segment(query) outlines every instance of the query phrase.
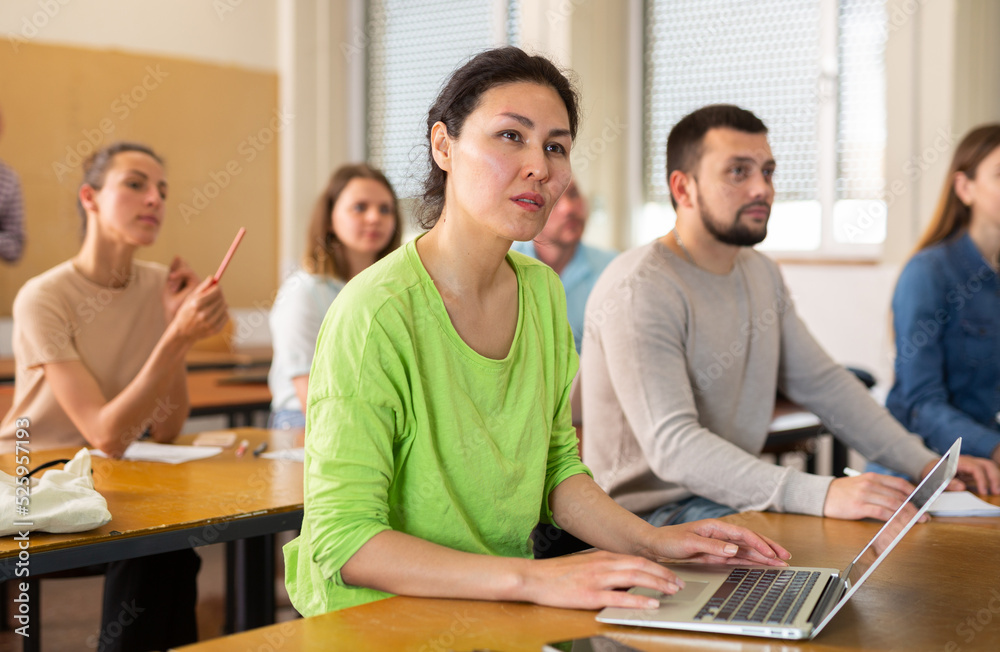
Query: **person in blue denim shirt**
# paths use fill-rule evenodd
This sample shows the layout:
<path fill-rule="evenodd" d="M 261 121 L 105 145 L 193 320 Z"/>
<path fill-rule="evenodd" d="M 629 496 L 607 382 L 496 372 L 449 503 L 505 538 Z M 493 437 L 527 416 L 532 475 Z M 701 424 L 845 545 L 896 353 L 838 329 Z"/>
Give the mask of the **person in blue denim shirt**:
<path fill-rule="evenodd" d="M 895 381 L 887 400 L 887 408 L 907 429 L 922 436 L 930 448 L 942 454 L 958 437 L 963 437 L 963 453 L 1000 461 L 1000 276 L 1000 123 L 975 128 L 963 139 L 956 150 L 936 212 L 898 280 L 892 302 L 896 348 Z"/>

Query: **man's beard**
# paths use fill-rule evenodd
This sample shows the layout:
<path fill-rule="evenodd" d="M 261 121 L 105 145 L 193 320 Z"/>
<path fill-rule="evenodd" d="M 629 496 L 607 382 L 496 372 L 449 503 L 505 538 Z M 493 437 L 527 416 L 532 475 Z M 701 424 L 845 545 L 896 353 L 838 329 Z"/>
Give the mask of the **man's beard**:
<path fill-rule="evenodd" d="M 734 219 L 727 229 L 721 225 L 721 221 L 717 221 L 714 216 L 705 210 L 705 204 L 703 199 L 699 197 L 701 219 L 706 229 L 717 240 L 722 243 L 735 246 L 748 247 L 756 245 L 765 239 L 767 234 L 767 226 L 766 221 L 762 230 L 758 231 L 753 230 L 748 226 L 741 223 L 740 219 L 744 211 L 750 208 L 765 206 L 770 212 L 770 206 L 763 202 L 752 202 L 741 207 L 737 211 Z"/>

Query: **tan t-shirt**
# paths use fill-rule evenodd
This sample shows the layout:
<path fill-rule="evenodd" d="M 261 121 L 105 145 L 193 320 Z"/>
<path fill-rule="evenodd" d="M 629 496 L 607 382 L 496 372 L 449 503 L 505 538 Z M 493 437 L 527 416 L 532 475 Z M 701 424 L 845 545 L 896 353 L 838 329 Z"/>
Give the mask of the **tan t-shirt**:
<path fill-rule="evenodd" d="M 56 400 L 45 378 L 42 365 L 79 359 L 94 377 L 106 399 L 113 399 L 132 381 L 148 358 L 167 325 L 161 297 L 168 270 L 160 264 L 137 261 L 133 263 L 133 277 L 124 289 L 110 289 L 87 280 L 67 261 L 26 282 L 16 296 L 13 307 L 13 348 L 16 366 L 15 393 L 12 408 L 0 424 L 0 442 L 12 441 L 16 430 L 14 420 L 27 419 L 30 447 L 36 449 L 86 445 L 86 441 Z"/>

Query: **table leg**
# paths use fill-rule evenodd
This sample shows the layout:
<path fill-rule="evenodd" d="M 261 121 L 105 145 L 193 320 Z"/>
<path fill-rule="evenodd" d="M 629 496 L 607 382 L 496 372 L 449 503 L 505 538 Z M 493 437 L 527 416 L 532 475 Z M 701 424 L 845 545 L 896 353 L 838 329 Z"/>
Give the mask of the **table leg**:
<path fill-rule="evenodd" d="M 844 468 L 848 466 L 848 456 L 849 448 L 834 436 L 832 439 L 832 474 L 836 477 L 844 477 Z"/>
<path fill-rule="evenodd" d="M 275 605 L 274 585 L 275 569 L 274 557 L 275 547 L 274 535 L 269 534 L 227 543 L 226 581 L 227 599 L 226 632 L 230 633 L 243 631 L 274 623 Z"/>

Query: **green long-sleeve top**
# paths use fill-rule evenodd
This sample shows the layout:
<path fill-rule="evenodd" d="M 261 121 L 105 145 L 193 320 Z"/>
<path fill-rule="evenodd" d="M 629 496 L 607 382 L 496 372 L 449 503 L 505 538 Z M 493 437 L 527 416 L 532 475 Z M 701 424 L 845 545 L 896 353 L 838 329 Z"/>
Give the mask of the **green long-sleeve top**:
<path fill-rule="evenodd" d="M 554 487 L 572 475 L 589 472 L 580 460 L 569 405 L 570 384 L 579 365 L 559 277 L 546 266 L 514 252 L 506 257 L 518 280 L 518 323 L 508 357 L 496 361 L 477 354 L 459 337 L 450 320 L 441 297 L 419 258 L 413 241 L 368 269 L 347 285 L 324 319 L 310 376 L 305 439 L 304 497 L 305 513 L 300 536 L 285 546 L 286 586 L 296 610 L 308 616 L 388 597 L 387 593 L 343 583 L 340 569 L 370 538 L 387 529 L 401 531 L 454 549 L 481 554 L 526 558 L 531 556 L 530 532 L 539 520 L 552 521 L 547 499 Z"/>

